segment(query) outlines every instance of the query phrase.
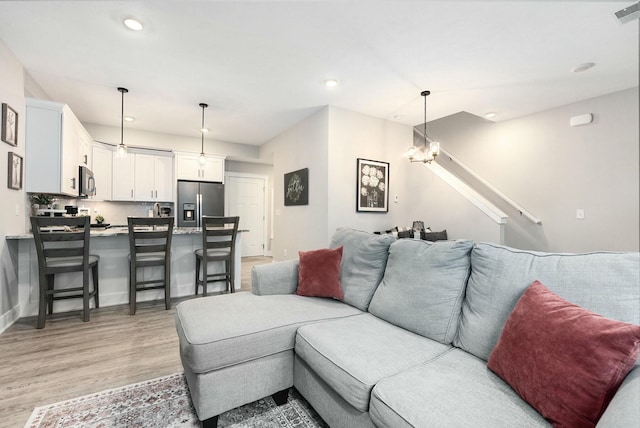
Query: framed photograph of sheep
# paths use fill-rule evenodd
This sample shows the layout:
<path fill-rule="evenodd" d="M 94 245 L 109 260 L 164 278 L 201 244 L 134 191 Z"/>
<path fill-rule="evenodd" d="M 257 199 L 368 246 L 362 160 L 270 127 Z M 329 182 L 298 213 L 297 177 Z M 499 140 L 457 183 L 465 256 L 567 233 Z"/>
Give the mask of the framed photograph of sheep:
<path fill-rule="evenodd" d="M 385 162 L 357 158 L 357 196 L 356 198 L 357 204 L 356 208 L 358 212 L 388 212 L 389 190 L 389 163 Z"/>
<path fill-rule="evenodd" d="M 13 146 L 17 146 L 18 116 L 17 112 L 5 103 L 2 103 L 2 115 L 1 138 L 4 142 Z"/>

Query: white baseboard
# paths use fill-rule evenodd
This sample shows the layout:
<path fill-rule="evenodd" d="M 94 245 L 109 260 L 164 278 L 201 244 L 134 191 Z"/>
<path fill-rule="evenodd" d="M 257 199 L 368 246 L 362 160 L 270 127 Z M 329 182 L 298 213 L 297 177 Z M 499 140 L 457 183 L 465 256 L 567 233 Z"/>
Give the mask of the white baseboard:
<path fill-rule="evenodd" d="M 4 332 L 8 328 L 20 318 L 20 308 L 18 304 L 10 310 L 1 316 L 0 317 L 0 334 Z"/>

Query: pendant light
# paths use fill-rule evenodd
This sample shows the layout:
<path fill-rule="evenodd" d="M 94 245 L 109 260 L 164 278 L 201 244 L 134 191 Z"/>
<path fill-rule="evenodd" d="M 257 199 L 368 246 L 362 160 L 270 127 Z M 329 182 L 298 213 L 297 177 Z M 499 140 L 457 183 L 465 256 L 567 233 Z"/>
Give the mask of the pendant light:
<path fill-rule="evenodd" d="M 199 157 L 199 161 L 202 166 L 206 163 L 206 159 L 204 151 L 204 135 L 207 130 L 204 125 L 204 117 L 205 113 L 204 112 L 206 107 L 207 109 L 208 105 L 209 104 L 204 103 L 200 103 L 199 105 L 202 109 L 201 135 L 201 152 Z"/>
<path fill-rule="evenodd" d="M 117 147 L 117 156 L 123 158 L 127 157 L 127 147 L 124 143 L 123 139 L 124 119 L 124 93 L 128 93 L 128 89 L 121 87 L 116 88 L 121 94 L 121 139 L 120 143 Z"/>
<path fill-rule="evenodd" d="M 430 91 L 426 90 L 421 92 L 421 94 L 424 98 L 424 130 L 423 128 L 424 145 L 419 147 L 412 145 L 408 150 L 407 155 L 411 163 L 412 162 L 431 163 L 438 156 L 440 149 L 440 143 L 430 140 L 427 135 L 426 128 L 427 117 L 426 116 L 426 97 L 430 95 Z"/>

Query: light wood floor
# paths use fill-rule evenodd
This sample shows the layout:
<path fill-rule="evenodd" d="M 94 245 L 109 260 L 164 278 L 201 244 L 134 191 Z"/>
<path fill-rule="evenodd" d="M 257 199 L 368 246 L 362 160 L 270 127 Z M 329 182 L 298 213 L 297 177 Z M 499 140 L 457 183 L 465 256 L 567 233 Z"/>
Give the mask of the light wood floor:
<path fill-rule="evenodd" d="M 40 406 L 100 391 L 171 374 L 182 371 L 174 319 L 175 309 L 165 310 L 162 302 L 139 303 L 136 315 L 128 316 L 128 305 L 112 306 L 91 311 L 91 320 L 86 323 L 82 322 L 80 311 L 54 315 L 42 330 L 35 329 L 35 317 L 21 319 L 0 335 L 0 427 L 23 427 L 34 407 Z M 251 266 L 272 262 L 270 257 L 253 257 L 242 259 L 242 291 L 250 290 Z"/>

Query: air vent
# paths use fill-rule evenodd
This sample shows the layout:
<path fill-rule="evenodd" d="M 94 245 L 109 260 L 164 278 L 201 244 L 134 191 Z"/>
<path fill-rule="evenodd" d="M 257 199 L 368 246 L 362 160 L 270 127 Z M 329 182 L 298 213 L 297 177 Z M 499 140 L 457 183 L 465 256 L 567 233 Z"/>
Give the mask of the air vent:
<path fill-rule="evenodd" d="M 628 7 L 615 12 L 616 17 L 620 23 L 626 23 L 632 20 L 640 18 L 640 9 L 639 2 L 636 3 Z"/>

